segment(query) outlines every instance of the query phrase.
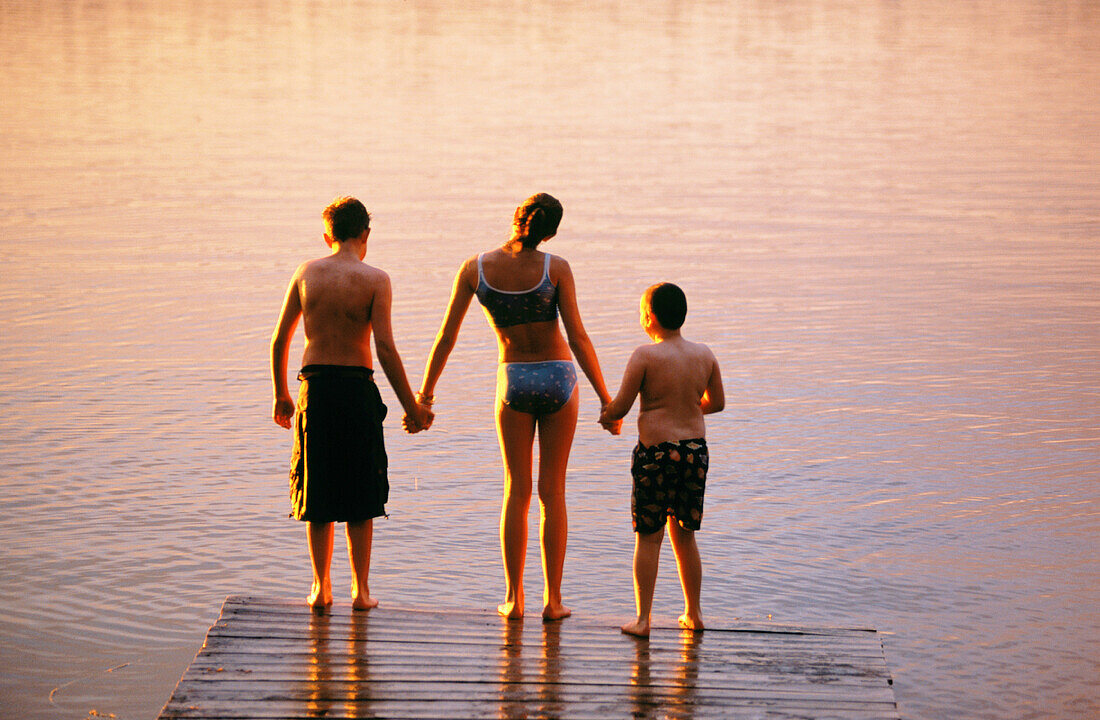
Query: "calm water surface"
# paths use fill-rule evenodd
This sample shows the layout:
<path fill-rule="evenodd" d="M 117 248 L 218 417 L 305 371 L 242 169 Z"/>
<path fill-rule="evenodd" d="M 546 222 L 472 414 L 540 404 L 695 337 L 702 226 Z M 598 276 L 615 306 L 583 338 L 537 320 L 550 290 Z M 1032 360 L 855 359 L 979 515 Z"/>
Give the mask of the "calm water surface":
<path fill-rule="evenodd" d="M 399 348 L 417 381 L 460 261 L 505 239 L 513 206 L 532 191 L 550 191 L 565 202 L 565 222 L 548 249 L 572 261 L 585 320 L 613 387 L 641 333 L 636 324 L 637 295 L 659 279 L 681 283 L 691 303 L 685 335 L 712 345 L 723 367 L 729 404 L 707 427 L 714 454 L 703 532 L 704 608 L 710 618 L 873 626 L 881 630 L 905 718 L 1087 718 L 1100 712 L 1100 171 L 1096 139 L 1100 134 L 1100 11 L 1093 2 L 829 2 L 483 3 L 473 12 L 441 2 L 46 2 L 0 6 L 0 262 L 0 312 L 5 360 L 0 366 L 0 715 L 27 718 L 156 716 L 229 593 L 302 597 L 310 580 L 302 526 L 285 518 L 289 436 L 271 422 L 266 343 L 291 269 L 322 251 L 319 211 L 335 194 L 358 194 L 375 214 L 369 259 L 392 274 Z M 407 438 L 389 421 L 393 492 L 389 519 L 377 524 L 371 588 L 384 604 L 491 608 L 502 592 L 496 530 L 501 478 L 491 415 L 495 352 L 489 329 L 473 311 L 437 392 L 438 421 L 429 434 Z M 630 616 L 629 437 L 601 434 L 594 394 L 585 386 L 569 484 L 571 543 L 564 591 L 578 615 Z M 657 586 L 656 613 L 672 619 L 681 601 L 669 552 Z M 538 597 L 540 572 L 530 552 L 528 593 Z M 333 562 L 339 587 L 350 579 L 339 549 Z"/>

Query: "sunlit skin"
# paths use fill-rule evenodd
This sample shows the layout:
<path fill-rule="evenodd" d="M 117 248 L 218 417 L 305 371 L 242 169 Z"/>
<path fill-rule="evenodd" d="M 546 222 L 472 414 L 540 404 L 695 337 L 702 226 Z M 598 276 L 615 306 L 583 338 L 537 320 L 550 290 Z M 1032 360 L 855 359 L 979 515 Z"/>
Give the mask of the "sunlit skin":
<path fill-rule="evenodd" d="M 600 422 L 613 434 L 618 434 L 623 417 L 628 413 L 637 397 L 641 397 L 638 421 L 639 442 L 647 446 L 705 437 L 704 415 L 721 411 L 725 405 L 724 391 L 716 358 L 707 346 L 685 340 L 678 329 L 669 329 L 662 326 L 652 310 L 648 289 L 640 301 L 640 325 L 652 343 L 638 347 L 629 360 L 617 395 L 601 411 Z M 660 550 L 665 532 L 663 528 L 653 533 L 636 533 L 633 569 L 637 617 L 622 626 L 622 632 L 639 637 L 649 637 L 650 618 Z M 700 631 L 704 628 L 700 607 L 702 566 L 693 531 L 683 528 L 671 515 L 666 524 L 676 558 L 686 608 L 677 622 L 685 629 Z"/>
<path fill-rule="evenodd" d="M 554 620 L 570 616 L 571 610 L 562 603 L 561 584 L 566 551 L 568 527 L 565 500 L 565 481 L 567 464 L 578 417 L 578 392 L 575 388 L 572 397 L 557 411 L 537 416 L 517 411 L 504 405 L 498 393 L 496 404 L 496 425 L 505 473 L 500 532 L 506 596 L 497 611 L 505 617 L 516 618 L 524 615 L 523 571 L 528 537 L 527 517 L 532 495 L 533 446 L 536 433 L 539 441 L 538 478 L 537 483 L 540 512 L 540 540 L 544 581 L 543 619 Z M 560 322 L 556 319 L 495 328 L 500 363 L 575 359 L 604 405 L 610 400 L 593 345 L 582 324 L 571 266 L 563 259 L 553 255 L 549 270 L 550 279 L 557 287 Z M 487 282 L 503 291 L 525 291 L 535 286 L 542 277 L 545 253 L 524 243 L 528 228 L 521 206 L 517 211 L 510 240 L 482 257 Z M 477 256 L 467 259 L 456 275 L 449 304 L 429 358 L 421 388 L 423 396 L 432 396 L 478 285 Z M 538 239 L 540 243 L 552 239 L 552 234 Z"/>
<path fill-rule="evenodd" d="M 316 364 L 373 367 L 370 343 L 372 333 L 379 361 L 406 414 L 405 423 L 407 431 L 416 432 L 430 426 L 433 416 L 429 408 L 416 402 L 393 338 L 391 323 L 392 292 L 389 277 L 385 272 L 364 262 L 370 229 L 366 228 L 357 238 L 336 240 L 326 226 L 325 241 L 332 252 L 327 256 L 308 261 L 299 266 L 291 279 L 271 342 L 271 362 L 274 399 L 272 415 L 275 422 L 285 428 L 291 428 L 296 406 L 286 383 L 289 345 L 299 320 L 303 320 L 305 337 L 302 365 Z M 307 536 L 314 582 L 306 602 L 315 609 L 332 604 L 330 569 L 334 532 L 333 523 L 307 522 Z M 352 604 L 355 609 L 368 609 L 379 604 L 370 594 L 368 581 L 373 523 L 369 520 L 347 523 L 346 533 L 353 579 L 351 589 Z"/>

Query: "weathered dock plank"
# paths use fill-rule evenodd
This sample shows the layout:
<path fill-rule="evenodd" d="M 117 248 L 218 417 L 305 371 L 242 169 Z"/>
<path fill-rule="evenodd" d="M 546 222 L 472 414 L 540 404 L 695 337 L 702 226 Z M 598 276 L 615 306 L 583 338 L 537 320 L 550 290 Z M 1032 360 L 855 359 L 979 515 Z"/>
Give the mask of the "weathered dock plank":
<path fill-rule="evenodd" d="M 441 612 L 379 608 L 362 614 L 342 605 L 321 616 L 297 602 L 230 596 L 198 656 L 183 675 L 160 718 L 490 718 L 831 718 L 844 719 L 899 718 L 879 636 L 871 630 L 730 623 L 699 634 L 657 628 L 648 642 L 621 635 L 614 624 L 576 618 L 544 625 L 537 616 L 525 621 L 505 621 L 491 612 Z"/>

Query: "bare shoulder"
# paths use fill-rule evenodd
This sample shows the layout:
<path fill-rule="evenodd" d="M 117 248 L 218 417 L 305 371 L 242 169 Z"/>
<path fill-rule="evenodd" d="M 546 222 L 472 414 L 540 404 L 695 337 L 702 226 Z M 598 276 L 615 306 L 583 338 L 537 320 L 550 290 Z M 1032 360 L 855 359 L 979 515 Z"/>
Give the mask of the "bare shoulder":
<path fill-rule="evenodd" d="M 550 257 L 550 262 L 549 271 L 552 281 L 556 283 L 563 277 L 572 277 L 571 268 L 567 260 L 560 256 L 547 253 Z"/>
<path fill-rule="evenodd" d="M 716 366 L 717 362 L 716 357 L 710 348 L 706 344 L 688 341 L 692 354 L 700 364 L 704 364 L 710 367 Z"/>
<path fill-rule="evenodd" d="M 463 262 L 456 275 L 456 279 L 461 278 L 469 288 L 475 291 L 478 283 L 478 261 L 479 255 L 472 255 Z"/>
<path fill-rule="evenodd" d="M 648 343 L 637 346 L 633 352 L 628 362 L 633 365 L 644 367 L 660 356 L 660 344 Z"/>

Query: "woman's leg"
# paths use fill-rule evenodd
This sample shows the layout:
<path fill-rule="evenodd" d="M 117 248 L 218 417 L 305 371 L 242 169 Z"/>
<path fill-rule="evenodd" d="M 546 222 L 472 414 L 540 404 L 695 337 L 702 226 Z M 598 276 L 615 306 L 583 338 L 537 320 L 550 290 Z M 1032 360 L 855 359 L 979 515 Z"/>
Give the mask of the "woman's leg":
<path fill-rule="evenodd" d="M 535 419 L 533 415 L 516 411 L 504 405 L 498 396 L 497 403 L 497 429 L 505 472 L 504 491 L 500 525 L 500 532 L 506 589 L 505 601 L 497 607 L 500 614 L 510 618 L 521 617 L 524 611 L 523 576 L 527 543 L 527 515 L 530 504 L 532 488 L 532 453 L 535 425 Z"/>
<path fill-rule="evenodd" d="M 541 416 L 538 420 L 539 448 L 539 466 L 538 489 L 541 515 L 540 536 L 544 582 L 544 619 L 554 620 L 570 616 L 571 610 L 562 604 L 561 585 L 567 543 L 568 525 L 565 498 L 565 485 L 567 465 L 578 417 L 579 399 L 578 390 L 574 388 L 572 396 L 566 404 L 556 412 Z"/>

